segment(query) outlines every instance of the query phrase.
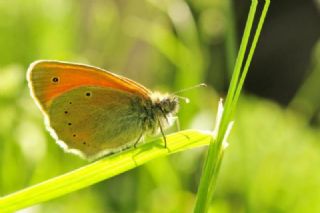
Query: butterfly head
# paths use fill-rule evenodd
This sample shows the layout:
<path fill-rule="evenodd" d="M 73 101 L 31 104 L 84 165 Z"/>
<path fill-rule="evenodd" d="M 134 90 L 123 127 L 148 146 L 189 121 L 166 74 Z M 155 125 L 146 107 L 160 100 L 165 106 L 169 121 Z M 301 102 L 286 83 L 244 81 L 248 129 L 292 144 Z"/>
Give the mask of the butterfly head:
<path fill-rule="evenodd" d="M 167 94 L 163 95 L 158 93 L 155 93 L 151 98 L 153 104 L 155 108 L 157 108 L 162 115 L 165 116 L 169 116 L 174 115 L 178 112 L 179 108 L 179 102 L 177 97 L 173 95 Z"/>

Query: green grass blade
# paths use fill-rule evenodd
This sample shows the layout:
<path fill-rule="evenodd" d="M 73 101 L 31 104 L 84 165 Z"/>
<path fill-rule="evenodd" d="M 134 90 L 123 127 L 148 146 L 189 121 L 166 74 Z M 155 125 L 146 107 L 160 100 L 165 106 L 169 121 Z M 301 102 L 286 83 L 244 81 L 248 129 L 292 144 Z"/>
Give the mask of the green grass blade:
<path fill-rule="evenodd" d="M 258 2 L 257 0 L 252 0 L 252 2 L 248 16 L 239 51 L 227 96 L 225 106 L 222 116 L 221 123 L 215 124 L 219 126 L 216 142 L 209 146 L 207 157 L 204 164 L 203 173 L 201 178 L 194 212 L 207 212 L 209 207 L 210 202 L 213 196 L 217 178 L 223 157 L 224 149 L 223 145 L 230 130 L 235 109 L 248 71 L 263 24 L 270 4 L 270 0 L 266 0 L 263 10 L 261 14 L 257 28 L 243 69 L 241 70 L 245 54 L 250 36 L 253 23 Z"/>
<path fill-rule="evenodd" d="M 253 24 L 255 14 L 257 6 L 257 0 L 253 0 L 251 5 L 250 8 L 243 35 L 240 46 L 234 69 L 229 88 L 225 104 L 225 109 L 228 110 L 224 113 L 223 117 L 227 115 L 229 113 L 225 113 L 229 110 L 229 106 L 231 103 L 235 94 L 236 89 L 239 79 L 240 73 L 241 75 L 241 70 L 245 54 L 250 36 L 251 29 Z M 222 124 L 224 119 L 225 118 L 222 118 Z"/>
<path fill-rule="evenodd" d="M 231 104 L 235 105 L 230 108 L 235 109 L 235 107 L 234 107 L 237 103 L 243 86 L 246 76 L 248 72 L 253 55 L 259 38 L 266 16 L 268 10 L 270 5 L 270 0 L 266 0 L 261 14 L 257 28 L 252 42 L 251 47 L 249 51 L 248 56 L 246 60 L 244 68 L 240 78 L 239 83 L 237 87 L 233 101 L 233 103 Z"/>
<path fill-rule="evenodd" d="M 228 124 L 232 118 L 231 117 L 231 110 L 232 112 L 231 106 L 236 92 L 240 77 L 241 73 L 241 70 L 244 59 L 245 53 L 247 49 L 248 43 L 250 36 L 253 23 L 257 6 L 257 0 L 252 0 L 245 27 L 240 46 L 233 73 L 230 84 L 225 103 L 225 112 L 223 113 L 221 123 L 217 137 L 217 142 L 222 141 L 222 137 L 224 136 L 223 132 L 225 132 Z M 221 147 L 221 144 L 217 145 Z"/>
<path fill-rule="evenodd" d="M 216 174 L 214 174 L 215 168 L 217 168 L 219 159 L 221 154 L 222 140 L 226 132 L 227 126 L 230 121 L 230 109 L 232 101 L 234 96 L 241 71 L 241 69 L 248 42 L 251 29 L 257 5 L 257 1 L 253 1 L 252 5 L 251 5 L 243 37 L 241 43 L 234 70 L 231 81 L 226 100 L 225 107 L 226 107 L 222 115 L 222 119 L 218 130 L 217 141 L 209 146 L 208 153 L 205 162 L 203 170 L 203 175 L 201 178 L 194 212 L 207 212 L 210 201 L 212 196 L 209 193 L 209 187 L 211 184 L 211 182 L 215 182 Z"/>
<path fill-rule="evenodd" d="M 38 184 L 6 196 L 0 199 L 0 206 L 1 212 L 10 212 L 40 203 L 66 194 L 80 189 L 117 175 L 141 165 L 153 159 L 189 149 L 209 144 L 212 139 L 212 133 L 206 133 L 194 130 L 185 130 L 167 136 L 167 141 L 168 149 L 164 149 L 162 138 L 141 145 L 136 148 L 131 148 L 120 153 L 109 156 L 73 171 Z"/>
<path fill-rule="evenodd" d="M 240 79 L 238 82 L 234 96 L 233 100 L 232 101 L 230 109 L 231 109 L 230 116 L 231 120 L 232 119 L 235 111 L 238 100 L 242 90 L 243 85 L 249 69 L 250 65 L 256 46 L 259 39 L 260 35 L 266 16 L 268 10 L 270 5 L 270 0 L 266 0 L 261 14 L 259 20 L 256 31 L 254 35 L 248 55 L 243 69 L 241 73 Z M 214 179 L 209 187 L 209 191 L 208 194 L 212 196 L 215 188 L 216 180 L 215 181 Z M 218 174 L 218 172 L 221 165 L 222 157 L 219 157 L 219 158 L 215 167 L 219 169 L 218 170 L 213 173 Z M 223 155 L 223 150 L 221 150 L 221 155 Z M 248 37 L 251 35 L 243 35 Z M 215 179 L 217 178 L 217 175 L 215 175 Z M 217 143 L 218 147 L 219 143 Z M 219 141 L 219 137 L 218 140 L 216 141 Z"/>

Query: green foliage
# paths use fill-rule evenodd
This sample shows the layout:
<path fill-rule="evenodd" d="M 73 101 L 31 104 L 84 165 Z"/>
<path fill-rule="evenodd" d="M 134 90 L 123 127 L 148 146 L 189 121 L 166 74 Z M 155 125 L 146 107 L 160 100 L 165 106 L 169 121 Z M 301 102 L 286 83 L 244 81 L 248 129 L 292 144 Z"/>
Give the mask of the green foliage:
<path fill-rule="evenodd" d="M 190 131 L 183 131 L 167 136 L 167 148 L 164 148 L 163 144 L 163 140 L 159 139 L 156 141 L 146 143 L 136 148 L 132 148 L 117 154 L 107 157 L 68 173 L 51 179 L 2 198 L 0 201 L 1 212 L 10 212 L 16 210 L 55 198 L 91 185 L 108 178 L 112 177 L 139 166 L 153 159 L 168 155 L 180 151 L 208 144 L 212 139 L 212 134 L 208 133 L 202 133 L 198 131 Z"/>
<path fill-rule="evenodd" d="M 191 98 L 191 104 L 181 103 L 181 112 L 179 116 L 182 128 L 213 129 L 213 122 L 218 101 L 227 82 L 224 76 L 231 75 L 237 49 L 237 34 L 234 8 L 231 1 L 209 1 L 205 0 L 193 1 L 172 0 L 166 1 L 149 0 L 145 1 L 75 1 L 12 0 L 0 2 L 0 45 L 2 50 L 0 55 L 0 200 L 7 195 L 70 172 L 78 168 L 85 168 L 88 163 L 75 156 L 63 152 L 52 139 L 44 127 L 42 116 L 29 95 L 25 79 L 26 68 L 32 61 L 40 59 L 52 59 L 86 63 L 101 67 L 126 76 L 135 80 L 154 90 L 166 91 L 170 92 L 204 82 L 208 83 L 209 87 L 188 92 L 181 95 Z M 310 127 L 308 122 L 319 103 L 316 98 L 318 94 L 317 74 L 314 74 L 307 87 L 303 87 L 294 106 L 305 106 L 306 110 L 311 109 L 306 116 L 279 106 L 275 103 L 246 95 L 241 98 L 234 118 L 236 122 L 228 140 L 230 146 L 225 150 L 214 198 L 208 207 L 210 212 L 319 212 L 320 176 L 318 169 L 320 161 L 319 152 L 319 126 Z M 66 195 L 32 207 L 29 211 L 38 212 L 139 212 L 192 212 L 195 205 L 203 161 L 207 149 L 201 148 L 178 153 L 162 158 L 158 158 L 130 171 Z M 319 64 L 319 57 L 314 57 L 314 64 Z M 306 96 L 310 101 L 304 105 Z M 166 133 L 173 132 L 174 127 Z"/>
<path fill-rule="evenodd" d="M 224 110 L 221 119 L 216 125 L 218 125 L 215 143 L 211 143 L 209 147 L 208 154 L 205 160 L 203 172 L 201 179 L 197 196 L 197 200 L 195 208 L 195 212 L 208 212 L 209 207 L 214 191 L 216 187 L 216 183 L 223 157 L 227 138 L 232 126 L 233 115 L 236 109 L 238 100 L 250 65 L 263 24 L 269 7 L 270 1 L 266 1 L 255 33 L 253 39 L 244 67 L 242 69 L 245 53 L 247 50 L 247 45 L 251 34 L 251 30 L 253 23 L 258 2 L 259 1 L 252 1 L 248 17 L 239 51 L 227 96 Z"/>

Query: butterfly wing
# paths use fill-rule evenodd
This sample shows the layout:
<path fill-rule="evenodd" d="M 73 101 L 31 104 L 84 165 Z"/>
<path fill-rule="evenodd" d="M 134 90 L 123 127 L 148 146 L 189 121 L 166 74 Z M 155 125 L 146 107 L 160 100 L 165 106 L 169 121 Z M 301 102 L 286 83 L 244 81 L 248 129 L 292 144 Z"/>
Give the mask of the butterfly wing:
<path fill-rule="evenodd" d="M 49 124 L 51 128 L 51 132 L 63 148 L 70 152 L 80 154 L 86 158 L 93 159 L 102 155 L 122 149 L 129 144 L 135 142 L 142 133 L 142 128 L 140 116 L 141 114 L 141 97 L 117 89 L 91 86 L 83 86 L 64 93 L 53 100 L 48 111 Z"/>
<path fill-rule="evenodd" d="M 47 126 L 50 131 L 60 145 L 68 151 L 80 154 L 85 157 L 93 159 L 98 156 L 119 150 L 126 146 L 131 142 L 135 142 L 142 133 L 139 110 L 140 104 L 144 101 L 148 101 L 151 92 L 143 86 L 129 79 L 92 66 L 55 61 L 36 61 L 29 66 L 27 77 L 31 93 L 37 104 L 44 113 Z"/>
<path fill-rule="evenodd" d="M 140 84 L 124 77 L 120 76 L 99 68 L 87 65 L 56 61 L 48 61 L 44 60 L 42 61 L 37 61 L 31 64 L 28 70 L 27 77 L 31 91 L 31 93 L 38 105 L 43 111 L 47 112 L 51 103 L 55 98 L 64 93 L 73 89 L 83 86 L 97 86 L 117 89 L 138 95 L 148 99 L 151 92 L 146 88 Z"/>

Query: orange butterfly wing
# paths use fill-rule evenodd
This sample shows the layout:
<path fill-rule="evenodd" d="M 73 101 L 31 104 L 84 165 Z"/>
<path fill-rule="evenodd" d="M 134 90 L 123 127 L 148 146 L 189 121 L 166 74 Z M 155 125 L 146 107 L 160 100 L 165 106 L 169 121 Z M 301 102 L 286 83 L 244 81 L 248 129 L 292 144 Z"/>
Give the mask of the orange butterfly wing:
<path fill-rule="evenodd" d="M 57 61 L 48 61 L 44 60 L 32 63 L 28 69 L 27 79 L 34 98 L 38 101 L 40 108 L 47 112 L 52 100 L 62 94 L 70 90 L 83 86 L 98 86 L 117 89 L 142 96 L 146 99 L 149 99 L 151 91 L 140 84 L 122 76 L 117 75 L 102 69 L 96 67 L 80 64 Z"/>

